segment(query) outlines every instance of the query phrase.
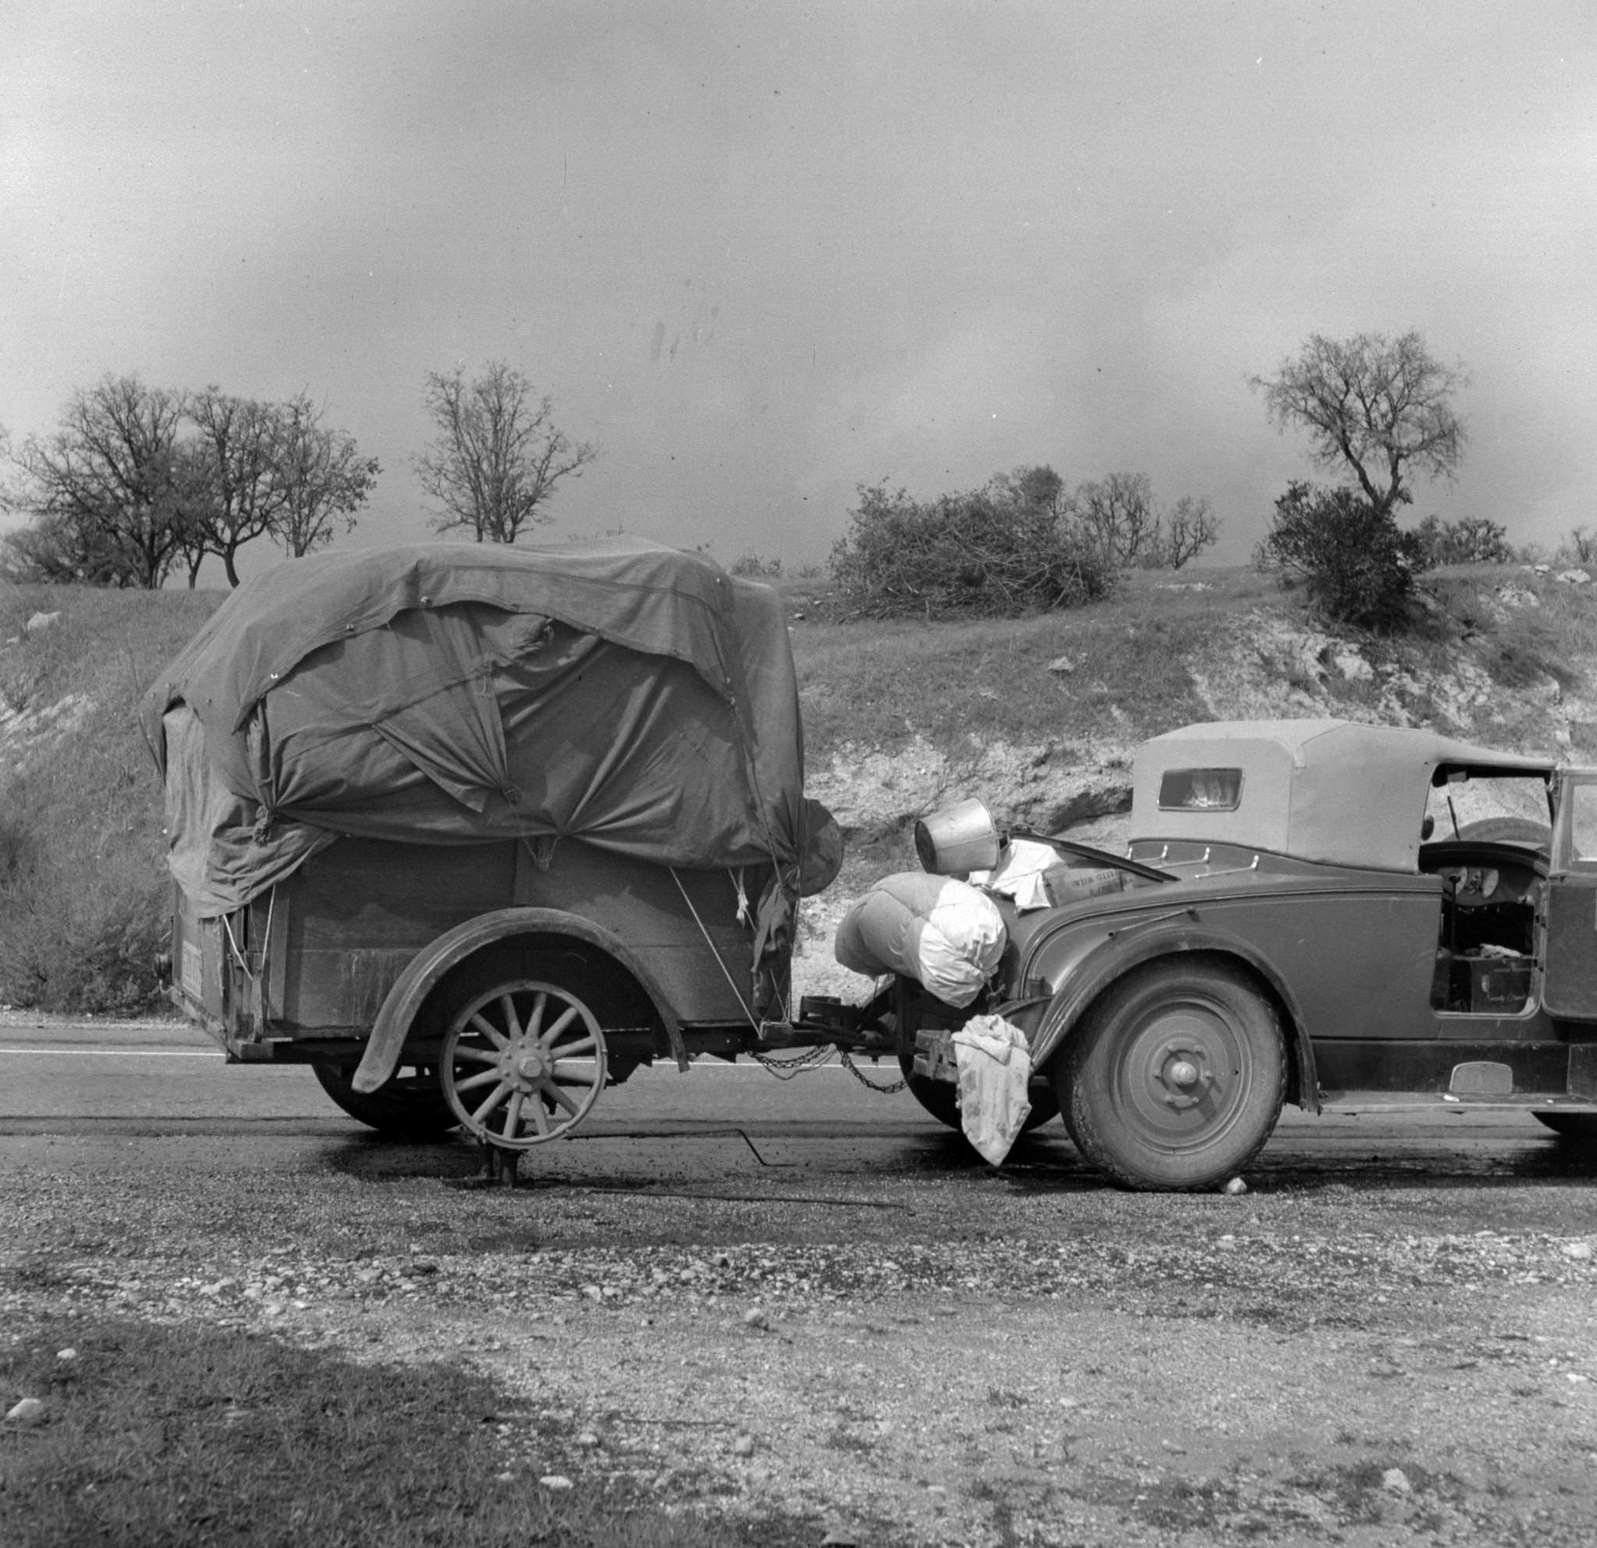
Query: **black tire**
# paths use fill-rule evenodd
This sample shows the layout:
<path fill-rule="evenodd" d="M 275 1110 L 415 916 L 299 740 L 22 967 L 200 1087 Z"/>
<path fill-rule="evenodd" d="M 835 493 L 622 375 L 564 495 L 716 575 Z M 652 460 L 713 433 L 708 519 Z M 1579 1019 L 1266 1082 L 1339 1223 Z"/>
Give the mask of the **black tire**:
<path fill-rule="evenodd" d="M 1221 1186 L 1251 1163 L 1274 1129 L 1285 1095 L 1288 1060 L 1275 1010 L 1238 971 L 1212 962 L 1166 959 L 1145 965 L 1110 987 L 1091 1008 L 1055 1066 L 1055 1089 L 1071 1135 L 1084 1157 L 1124 1187 L 1142 1190 L 1196 1191 Z"/>
<path fill-rule="evenodd" d="M 429 1139 L 444 1135 L 460 1123 L 439 1088 L 435 1071 L 427 1067 L 407 1073 L 399 1072 L 374 1093 L 358 1093 L 351 1086 L 355 1066 L 330 1060 L 316 1060 L 311 1067 L 325 1092 L 346 1114 L 384 1134 L 400 1138 Z"/>
<path fill-rule="evenodd" d="M 928 1114 L 949 1128 L 958 1131 L 963 1129 L 955 1084 L 912 1074 L 913 1056 L 899 1055 L 900 1066 L 908 1089 Z M 1034 1079 L 1027 1094 L 1031 1109 L 1022 1125 L 1022 1133 L 1028 1133 L 1057 1117 L 1059 1108 L 1055 1094 Z"/>
<path fill-rule="evenodd" d="M 1532 1115 L 1541 1123 L 1563 1139 L 1582 1144 L 1597 1144 L 1597 1113 L 1537 1112 Z"/>

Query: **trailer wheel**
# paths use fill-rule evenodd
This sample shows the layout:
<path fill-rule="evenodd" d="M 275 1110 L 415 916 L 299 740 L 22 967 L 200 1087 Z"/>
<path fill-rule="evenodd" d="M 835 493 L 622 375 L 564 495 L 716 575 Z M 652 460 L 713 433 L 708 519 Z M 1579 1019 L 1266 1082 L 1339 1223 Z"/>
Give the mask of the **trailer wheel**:
<path fill-rule="evenodd" d="M 1055 1069 L 1056 1088 L 1070 1133 L 1084 1157 L 1124 1186 L 1136 1189 L 1197 1190 L 1219 1186 L 1244 1169 L 1272 1133 L 1284 1099 L 1287 1056 L 1274 1010 L 1240 974 L 1219 964 L 1166 959 L 1148 964 L 1116 983 L 1095 1003 Z"/>
<path fill-rule="evenodd" d="M 400 1138 L 424 1139 L 437 1137 L 457 1127 L 460 1121 L 439 1089 L 436 1073 L 430 1066 L 415 1066 L 410 1073 L 399 1071 L 375 1093 L 358 1093 L 351 1087 L 354 1065 L 322 1058 L 313 1062 L 312 1068 L 320 1085 L 337 1106 L 350 1116 L 384 1134 Z"/>
<path fill-rule="evenodd" d="M 569 1134 L 591 1109 L 607 1080 L 607 1051 L 603 1032 L 593 1012 L 574 991 L 543 980 L 513 977 L 468 992 L 445 1034 L 438 1076 L 442 1092 L 458 1122 L 476 1137 L 497 1147 L 520 1150 Z"/>

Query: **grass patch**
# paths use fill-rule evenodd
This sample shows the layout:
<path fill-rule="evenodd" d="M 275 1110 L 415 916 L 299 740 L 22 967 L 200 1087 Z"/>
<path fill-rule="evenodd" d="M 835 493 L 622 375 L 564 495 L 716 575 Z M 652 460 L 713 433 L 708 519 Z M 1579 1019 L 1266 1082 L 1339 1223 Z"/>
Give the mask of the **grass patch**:
<path fill-rule="evenodd" d="M 1291 611 L 1303 604 L 1251 571 L 1214 570 L 1177 583 L 1135 571 L 1115 599 L 1016 620 L 949 623 L 803 623 L 794 634 L 808 753 L 819 761 L 850 744 L 892 752 L 921 737 L 947 752 L 971 741 L 1021 744 L 1089 738 L 1110 731 L 1118 738 L 1135 739 L 1206 717 L 1187 666 L 1213 634 L 1217 615 L 1266 601 Z"/>
<path fill-rule="evenodd" d="M 41 1323 L 0 1355 L 0 1412 L 26 1394 L 45 1402 L 45 1419 L 32 1429 L 0 1424 L 0 1539 L 16 1548 L 72 1548 L 103 1541 L 125 1548 L 313 1543 L 322 1548 L 484 1548 L 492 1545 L 562 1544 L 577 1548 L 685 1548 L 813 1541 L 814 1525 L 768 1520 L 742 1530 L 693 1514 L 673 1515 L 638 1483 L 585 1476 L 570 1437 L 557 1422 L 517 1407 L 487 1379 L 444 1365 L 364 1365 L 332 1354 L 295 1349 L 265 1337 L 110 1320 L 92 1323 L 60 1319 Z M 574 1487 L 559 1490 L 538 1483 L 549 1474 L 569 1477 Z M 71 1346 L 77 1358 L 63 1362 L 56 1351 Z"/>
<path fill-rule="evenodd" d="M 4 764 L 0 766 L 0 1000 L 52 1010 L 135 1011 L 155 1000 L 154 958 L 167 942 L 169 883 L 163 862 L 161 795 L 135 716 L 138 699 L 154 677 L 221 600 L 221 593 L 161 593 L 27 586 L 5 588 L 0 597 L 0 708 L 6 712 Z M 49 625 L 29 630 L 24 625 L 36 613 L 59 615 Z"/>

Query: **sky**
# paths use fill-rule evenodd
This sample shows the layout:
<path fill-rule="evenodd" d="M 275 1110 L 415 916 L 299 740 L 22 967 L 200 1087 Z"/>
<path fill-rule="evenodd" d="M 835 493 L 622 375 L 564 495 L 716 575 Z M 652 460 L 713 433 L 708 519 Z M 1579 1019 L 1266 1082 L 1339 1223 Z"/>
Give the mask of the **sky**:
<path fill-rule="evenodd" d="M 1206 497 L 1223 525 L 1217 560 L 1246 561 L 1288 480 L 1316 476 L 1305 440 L 1272 427 L 1249 377 L 1270 374 L 1310 336 L 1419 331 L 1436 357 L 1469 373 L 1457 400 L 1470 438 L 1455 482 L 1419 485 L 1412 514 L 1500 521 L 1514 541 L 1549 546 L 1597 513 L 1597 11 L 1587 0 L 1290 3 L 1286 0 L 758 0 L 370 0 L 9 0 L 0 27 L 0 424 L 15 443 L 53 431 L 72 392 L 111 374 L 273 400 L 306 391 L 383 469 L 352 544 L 419 540 L 432 517 L 411 466 L 432 435 L 422 399 L 427 374 L 505 360 L 553 398 L 556 424 L 600 456 L 550 504 L 549 539 L 624 530 L 719 557 L 823 562 L 866 484 L 931 498 L 1044 462 L 1072 485 L 1119 470 L 1147 473 L 1159 504 Z"/>

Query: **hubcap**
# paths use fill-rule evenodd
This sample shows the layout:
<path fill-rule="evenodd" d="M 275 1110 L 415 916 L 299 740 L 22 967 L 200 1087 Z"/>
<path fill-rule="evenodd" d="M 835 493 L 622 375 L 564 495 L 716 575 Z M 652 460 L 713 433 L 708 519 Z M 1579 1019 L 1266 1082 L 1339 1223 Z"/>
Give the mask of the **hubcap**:
<path fill-rule="evenodd" d="M 1130 1121 L 1150 1141 L 1177 1147 L 1204 1143 L 1233 1119 L 1235 1102 L 1233 1090 L 1246 1055 L 1237 1031 L 1222 1007 L 1196 995 L 1158 1004 L 1130 1033 L 1119 1068 L 1117 1104 L 1123 1121 Z"/>

